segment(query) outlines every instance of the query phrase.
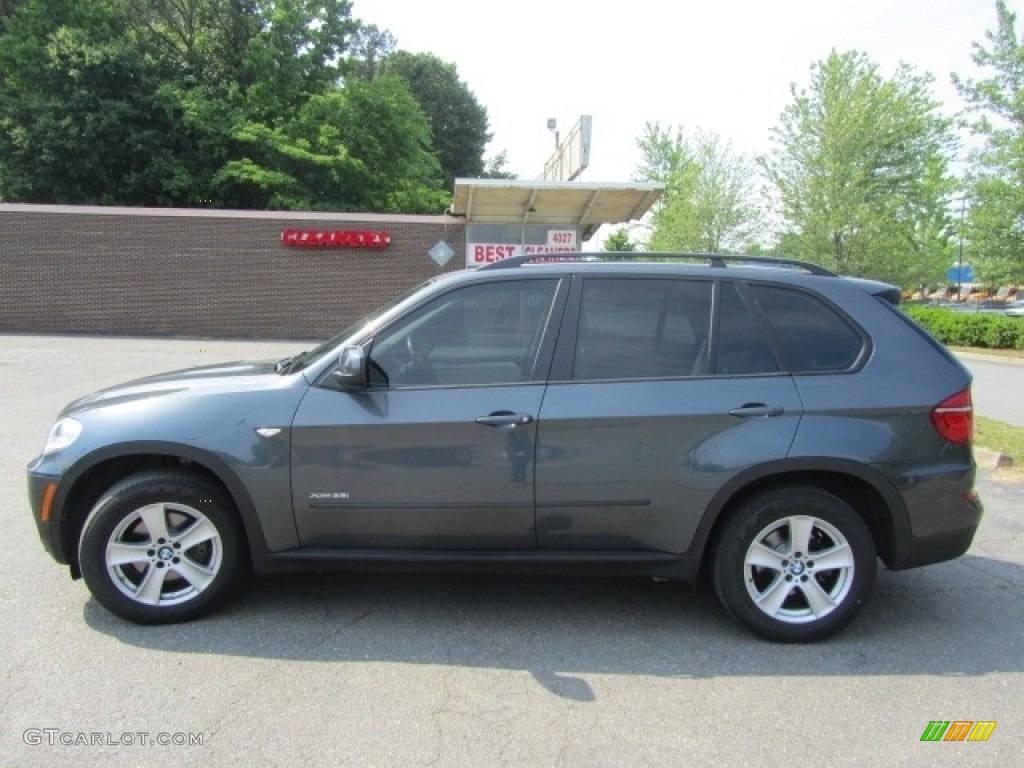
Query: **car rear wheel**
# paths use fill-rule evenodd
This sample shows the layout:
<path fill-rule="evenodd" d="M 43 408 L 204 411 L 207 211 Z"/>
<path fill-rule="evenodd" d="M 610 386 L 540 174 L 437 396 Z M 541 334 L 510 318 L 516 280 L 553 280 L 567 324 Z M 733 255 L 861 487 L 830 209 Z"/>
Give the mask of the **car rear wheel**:
<path fill-rule="evenodd" d="M 114 485 L 95 505 L 83 526 L 78 555 L 83 578 L 95 598 L 114 614 L 136 623 L 168 623 L 193 619 L 216 607 L 236 585 L 242 570 L 242 540 L 230 501 L 218 487 L 188 473 L 157 471 L 137 474 Z"/>
<path fill-rule="evenodd" d="M 737 509 L 715 540 L 711 572 L 713 585 L 724 606 L 742 624 L 761 637 L 780 642 L 811 642 L 828 638 L 849 624 L 863 607 L 873 586 L 877 569 L 875 547 L 868 528 L 853 508 L 834 495 L 813 487 L 787 487 L 756 495 Z"/>

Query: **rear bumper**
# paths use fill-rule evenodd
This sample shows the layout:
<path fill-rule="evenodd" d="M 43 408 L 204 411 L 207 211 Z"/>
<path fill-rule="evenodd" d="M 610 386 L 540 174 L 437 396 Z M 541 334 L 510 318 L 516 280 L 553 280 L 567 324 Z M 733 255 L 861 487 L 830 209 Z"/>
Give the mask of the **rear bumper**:
<path fill-rule="evenodd" d="M 954 559 L 966 553 L 972 543 L 983 513 L 983 504 L 974 493 L 964 496 L 958 507 L 957 517 L 964 523 L 962 527 L 921 536 L 915 536 L 909 532 L 896 535 L 892 555 L 887 564 L 891 570 L 901 570 L 922 566 Z"/>

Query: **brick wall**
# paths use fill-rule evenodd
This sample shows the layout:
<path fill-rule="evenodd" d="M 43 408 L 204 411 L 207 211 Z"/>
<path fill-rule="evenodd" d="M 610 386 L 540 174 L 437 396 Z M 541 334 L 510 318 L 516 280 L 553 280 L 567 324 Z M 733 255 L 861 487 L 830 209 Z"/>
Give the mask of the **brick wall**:
<path fill-rule="evenodd" d="M 400 293 L 439 273 L 461 268 L 465 263 L 465 230 L 463 220 L 445 216 L 400 216 L 41 206 L 0 204 L 0 332 L 186 336 L 193 337 L 316 339 L 330 336 Z M 351 248 L 299 248 L 283 246 L 279 235 L 285 228 L 389 231 L 393 241 L 387 249 Z M 427 251 L 442 238 L 457 252 L 443 270 L 429 258 Z"/>

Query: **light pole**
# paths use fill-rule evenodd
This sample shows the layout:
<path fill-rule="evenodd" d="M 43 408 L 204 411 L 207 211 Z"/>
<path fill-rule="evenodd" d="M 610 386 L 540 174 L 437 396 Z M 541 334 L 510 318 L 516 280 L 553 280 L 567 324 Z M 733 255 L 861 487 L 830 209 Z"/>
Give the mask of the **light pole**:
<path fill-rule="evenodd" d="M 555 142 L 555 146 L 556 152 L 560 145 L 560 137 L 559 132 L 557 129 L 557 120 L 553 118 L 547 119 L 547 126 L 548 130 L 554 134 Z"/>
<path fill-rule="evenodd" d="M 958 256 L 957 275 L 957 300 L 959 303 L 962 299 L 963 258 L 964 221 L 965 211 L 966 196 L 962 196 L 961 201 L 960 221 L 959 234 Z"/>

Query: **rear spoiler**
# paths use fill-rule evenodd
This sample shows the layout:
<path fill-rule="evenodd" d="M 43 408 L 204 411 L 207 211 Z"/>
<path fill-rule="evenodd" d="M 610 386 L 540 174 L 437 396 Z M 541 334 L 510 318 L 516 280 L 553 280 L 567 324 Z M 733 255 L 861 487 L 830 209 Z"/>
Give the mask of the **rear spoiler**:
<path fill-rule="evenodd" d="M 843 278 L 858 285 L 864 290 L 877 298 L 881 298 L 894 306 L 899 306 L 902 299 L 902 295 L 899 288 L 888 283 L 860 278 L 847 277 Z"/>

